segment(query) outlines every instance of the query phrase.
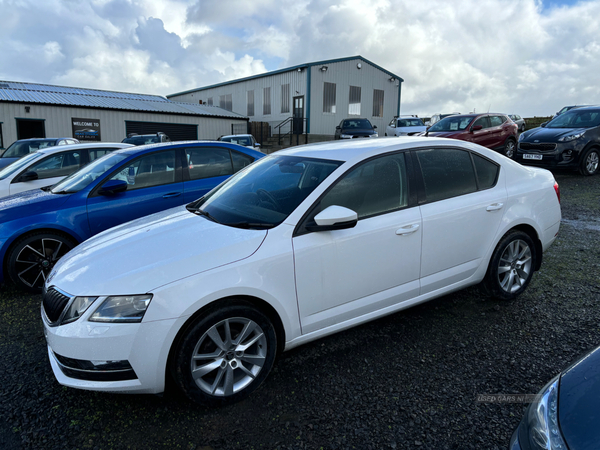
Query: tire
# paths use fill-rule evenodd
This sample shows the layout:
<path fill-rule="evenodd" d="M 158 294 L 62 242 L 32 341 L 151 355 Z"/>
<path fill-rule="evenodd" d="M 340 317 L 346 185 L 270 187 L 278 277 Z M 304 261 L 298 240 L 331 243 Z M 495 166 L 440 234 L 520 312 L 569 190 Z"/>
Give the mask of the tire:
<path fill-rule="evenodd" d="M 525 132 L 525 128 L 526 128 L 525 124 L 522 124 L 521 128 L 521 132 Z"/>
<path fill-rule="evenodd" d="M 8 274 L 11 280 L 20 288 L 26 291 L 37 293 L 41 292 L 45 279 L 59 259 L 76 246 L 77 242 L 63 234 L 48 232 L 38 232 L 23 237 L 17 240 L 7 255 L 6 264 Z"/>
<path fill-rule="evenodd" d="M 599 155 L 599 150 L 596 148 L 589 148 L 583 155 L 581 159 L 580 168 L 580 173 L 585 176 L 589 176 L 594 175 L 598 173 L 600 156 Z"/>
<path fill-rule="evenodd" d="M 506 142 L 504 147 L 503 154 L 507 157 L 511 159 L 513 159 L 515 154 L 516 146 L 514 139 L 508 138 Z"/>
<path fill-rule="evenodd" d="M 258 388 L 268 375 L 273 365 L 277 351 L 277 337 L 273 325 L 265 315 L 246 302 L 230 304 L 202 316 L 189 326 L 177 345 L 170 369 L 176 384 L 188 398 L 197 403 L 210 406 L 219 406 L 237 402 L 245 398 Z"/>
<path fill-rule="evenodd" d="M 521 231 L 513 230 L 506 234 L 497 245 L 489 264 L 488 269 L 482 284 L 483 290 L 492 297 L 503 300 L 510 300 L 515 298 L 523 292 L 531 281 L 535 266 L 535 244 L 529 235 Z"/>

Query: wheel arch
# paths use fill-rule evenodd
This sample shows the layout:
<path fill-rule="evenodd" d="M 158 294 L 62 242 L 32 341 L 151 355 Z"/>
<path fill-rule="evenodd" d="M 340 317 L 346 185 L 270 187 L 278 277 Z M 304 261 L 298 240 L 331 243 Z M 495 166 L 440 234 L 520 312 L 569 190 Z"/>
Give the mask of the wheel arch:
<path fill-rule="evenodd" d="M 166 371 L 166 375 L 168 376 L 175 355 L 175 351 L 187 331 L 201 315 L 207 314 L 220 308 L 227 305 L 237 304 L 249 306 L 253 307 L 266 315 L 273 325 L 277 338 L 277 354 L 280 354 L 285 349 L 285 341 L 286 335 L 282 320 L 276 310 L 266 301 L 258 297 L 246 295 L 234 295 L 215 300 L 199 309 L 187 319 L 177 332 L 170 346 L 167 358 Z"/>
<path fill-rule="evenodd" d="M 521 231 L 527 234 L 531 238 L 534 243 L 535 247 L 535 251 L 534 270 L 538 271 L 541 267 L 543 255 L 543 249 L 542 244 L 537 232 L 534 227 L 528 224 L 520 224 L 511 228 L 505 233 L 502 236 L 498 242 L 501 240 L 509 233 L 516 230 Z"/>

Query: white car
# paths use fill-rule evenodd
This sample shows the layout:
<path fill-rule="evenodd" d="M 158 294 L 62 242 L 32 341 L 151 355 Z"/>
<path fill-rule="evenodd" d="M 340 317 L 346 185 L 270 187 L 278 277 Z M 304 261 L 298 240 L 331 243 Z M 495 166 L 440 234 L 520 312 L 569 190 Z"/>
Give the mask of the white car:
<path fill-rule="evenodd" d="M 391 122 L 387 125 L 386 129 L 385 136 L 401 136 L 412 135 L 426 131 L 427 127 L 420 118 L 413 116 L 400 116 L 398 117 L 394 117 Z"/>
<path fill-rule="evenodd" d="M 25 191 L 36 189 L 52 185 L 75 172 L 88 163 L 114 150 L 133 146 L 129 144 L 115 143 L 99 143 L 72 144 L 50 147 L 30 153 L 17 160 L 0 171 L 0 198 Z"/>
<path fill-rule="evenodd" d="M 229 142 L 232 143 L 251 148 L 257 148 L 261 147 L 260 143 L 257 143 L 254 137 L 250 134 L 241 134 L 239 135 L 228 135 L 219 137 L 219 141 Z"/>
<path fill-rule="evenodd" d="M 556 240 L 561 218 L 558 186 L 549 170 L 522 166 L 495 152 L 471 143 L 449 139 L 408 137 L 404 139 L 334 141 L 282 150 L 250 165 L 195 202 L 121 225 L 87 240 L 60 260 L 46 279 L 41 310 L 52 370 L 60 384 L 77 388 L 110 392 L 161 393 L 169 372 L 179 387 L 194 401 L 215 405 L 237 401 L 247 396 L 265 380 L 279 352 L 478 283 L 498 299 L 512 299 L 524 291 L 542 261 L 542 253 Z"/>

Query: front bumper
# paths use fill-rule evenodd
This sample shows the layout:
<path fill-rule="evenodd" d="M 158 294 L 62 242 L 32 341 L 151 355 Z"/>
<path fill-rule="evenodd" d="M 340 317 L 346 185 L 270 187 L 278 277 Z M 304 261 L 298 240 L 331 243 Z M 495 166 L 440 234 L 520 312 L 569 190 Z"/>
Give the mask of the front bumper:
<path fill-rule="evenodd" d="M 526 142 L 519 142 L 517 148 L 514 159 L 521 164 L 551 169 L 556 168 L 575 169 L 579 167 L 579 159 L 585 145 L 576 141 L 562 143 L 549 143 L 533 144 Z M 526 155 L 535 155 L 543 159 L 525 159 Z M 549 150 L 544 150 L 542 146 L 549 146 L 554 144 L 556 148 Z M 522 146 L 529 147 L 523 150 Z"/>
<path fill-rule="evenodd" d="M 75 322 L 58 326 L 50 326 L 42 306 L 42 315 L 50 363 L 57 381 L 64 386 L 95 391 L 139 393 L 159 393 L 164 391 L 165 377 L 169 349 L 173 341 L 180 319 L 174 319 L 137 323 L 102 323 L 86 321 L 92 311 L 88 311 Z"/>

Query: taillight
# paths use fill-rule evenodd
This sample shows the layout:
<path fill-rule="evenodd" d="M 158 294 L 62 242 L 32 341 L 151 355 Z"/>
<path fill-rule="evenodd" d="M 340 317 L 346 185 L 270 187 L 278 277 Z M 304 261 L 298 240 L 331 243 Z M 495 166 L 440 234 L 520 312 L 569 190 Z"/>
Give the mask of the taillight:
<path fill-rule="evenodd" d="M 560 190 L 559 186 L 557 182 L 554 183 L 554 188 L 559 202 L 560 204 Z"/>

